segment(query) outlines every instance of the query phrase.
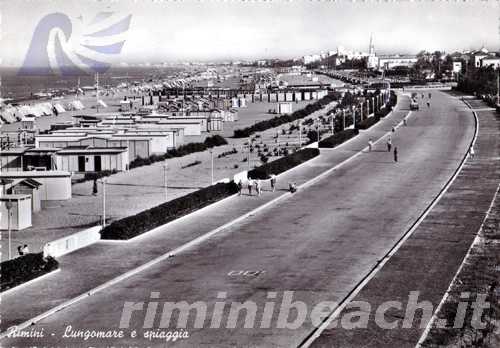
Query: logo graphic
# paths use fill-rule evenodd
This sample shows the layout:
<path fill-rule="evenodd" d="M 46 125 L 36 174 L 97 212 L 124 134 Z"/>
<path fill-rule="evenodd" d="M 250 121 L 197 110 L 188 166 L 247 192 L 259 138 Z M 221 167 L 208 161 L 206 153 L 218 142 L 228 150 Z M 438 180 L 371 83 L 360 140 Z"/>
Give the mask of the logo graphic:
<path fill-rule="evenodd" d="M 42 18 L 36 27 L 22 67 L 18 72 L 18 75 L 79 75 L 106 72 L 111 66 L 110 60 L 121 52 L 131 20 L 131 15 L 121 16 L 113 12 L 100 12 L 88 23 L 84 22 L 82 16 L 78 17 L 73 24 L 69 17 L 62 13 L 51 13 Z"/>

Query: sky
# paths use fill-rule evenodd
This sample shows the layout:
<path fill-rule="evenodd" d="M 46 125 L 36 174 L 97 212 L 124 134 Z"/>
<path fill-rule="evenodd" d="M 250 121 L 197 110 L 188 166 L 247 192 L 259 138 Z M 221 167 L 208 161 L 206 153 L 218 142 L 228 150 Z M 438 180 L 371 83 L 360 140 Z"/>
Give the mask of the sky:
<path fill-rule="evenodd" d="M 429 1 L 353 0 L 321 1 L 295 0 L 290 1 L 192 0 L 183 1 L 123 0 L 92 1 L 82 0 L 0 0 L 0 57 L 2 66 L 18 66 L 22 64 L 30 46 L 35 28 L 42 18 L 54 12 L 62 13 L 70 19 L 73 26 L 70 46 L 76 45 L 98 12 L 113 12 L 116 19 L 132 14 L 129 30 L 121 36 L 125 39 L 122 51 L 105 57 L 114 63 L 131 64 L 186 60 L 200 60 L 204 61 L 232 59 L 290 58 L 336 49 L 339 45 L 358 51 L 367 51 L 371 34 L 373 34 L 376 53 L 416 53 L 420 51 L 477 49 L 484 45 L 491 50 L 499 50 L 500 5 L 498 1 L 471 0 L 467 1 Z"/>

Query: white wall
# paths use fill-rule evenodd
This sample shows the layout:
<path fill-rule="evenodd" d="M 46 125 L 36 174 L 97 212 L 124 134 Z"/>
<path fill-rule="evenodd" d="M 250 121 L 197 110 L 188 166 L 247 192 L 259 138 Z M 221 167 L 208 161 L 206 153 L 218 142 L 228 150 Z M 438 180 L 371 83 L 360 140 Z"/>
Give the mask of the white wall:
<path fill-rule="evenodd" d="M 69 253 L 92 244 L 100 240 L 100 234 L 101 226 L 95 226 L 77 233 L 46 243 L 43 249 L 46 254 L 53 257 L 58 257 Z"/>

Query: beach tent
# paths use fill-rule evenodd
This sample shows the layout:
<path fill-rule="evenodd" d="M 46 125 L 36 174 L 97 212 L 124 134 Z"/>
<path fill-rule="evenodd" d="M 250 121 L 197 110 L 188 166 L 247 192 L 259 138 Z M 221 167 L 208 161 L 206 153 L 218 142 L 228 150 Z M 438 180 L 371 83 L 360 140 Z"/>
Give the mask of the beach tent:
<path fill-rule="evenodd" d="M 27 105 L 24 105 L 17 107 L 17 113 L 20 115 L 16 118 L 20 119 L 26 115 L 28 114 L 32 114 L 38 117 L 41 116 L 41 111 L 33 107 Z"/>
<path fill-rule="evenodd" d="M 35 106 L 41 111 L 42 115 L 43 116 L 47 116 L 52 115 L 53 111 L 52 110 L 52 105 L 49 103 L 40 103 L 36 105 Z"/>
<path fill-rule="evenodd" d="M 54 108 L 59 114 L 62 113 L 66 112 L 66 111 L 63 106 L 59 103 L 55 103 L 57 104 L 54 104 Z"/>
<path fill-rule="evenodd" d="M 106 103 L 101 100 L 98 100 L 97 102 L 99 106 L 104 107 L 102 108 L 106 108 L 108 107 Z"/>
<path fill-rule="evenodd" d="M 81 110 L 85 108 L 83 104 L 80 100 L 74 100 L 74 101 L 70 103 L 70 104 L 74 110 Z"/>

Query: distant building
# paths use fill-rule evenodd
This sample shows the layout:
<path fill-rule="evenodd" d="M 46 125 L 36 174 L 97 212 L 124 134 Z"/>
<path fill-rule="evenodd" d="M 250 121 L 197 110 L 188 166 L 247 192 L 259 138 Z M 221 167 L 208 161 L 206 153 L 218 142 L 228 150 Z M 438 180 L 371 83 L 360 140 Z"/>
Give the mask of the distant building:
<path fill-rule="evenodd" d="M 461 72 L 462 68 L 462 62 L 460 61 L 454 61 L 453 64 L 453 68 L 452 68 L 454 73 L 458 73 Z"/>
<path fill-rule="evenodd" d="M 303 60 L 304 64 L 308 64 L 319 61 L 321 60 L 321 56 L 317 54 L 313 54 L 315 55 L 307 55 L 303 57 Z"/>
<path fill-rule="evenodd" d="M 378 58 L 377 69 L 380 70 L 386 70 L 394 68 L 398 66 L 411 67 L 418 61 L 417 57 L 413 55 L 387 55 L 383 56 L 376 57 Z"/>
<path fill-rule="evenodd" d="M 500 67 L 500 57 L 486 57 L 480 60 L 480 65 L 481 67 L 485 67 L 492 66 L 496 69 Z"/>
<path fill-rule="evenodd" d="M 474 66 L 477 68 L 481 67 L 481 61 L 485 58 L 489 56 L 487 54 L 477 53 L 473 55 L 474 59 L 473 58 Z"/>

